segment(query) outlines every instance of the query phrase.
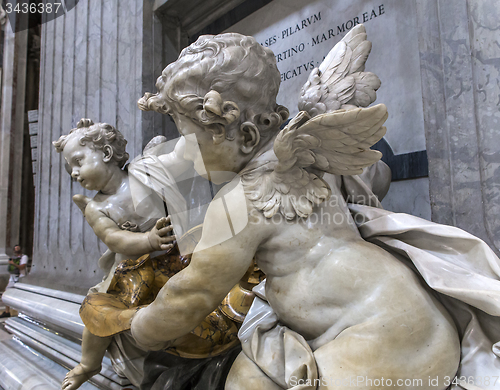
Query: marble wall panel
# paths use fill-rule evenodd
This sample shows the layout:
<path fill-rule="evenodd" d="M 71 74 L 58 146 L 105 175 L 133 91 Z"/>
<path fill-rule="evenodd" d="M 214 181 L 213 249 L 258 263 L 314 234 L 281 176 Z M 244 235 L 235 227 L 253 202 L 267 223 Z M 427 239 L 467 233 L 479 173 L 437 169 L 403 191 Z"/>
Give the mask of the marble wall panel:
<path fill-rule="evenodd" d="M 419 27 L 419 43 L 427 148 L 429 160 L 429 176 L 432 219 L 438 222 L 457 226 L 483 239 L 499 254 L 500 245 L 499 238 L 500 226 L 498 201 L 500 197 L 500 148 L 498 119 L 500 118 L 499 83 L 500 55 L 498 34 L 500 15 L 500 7 L 497 2 L 489 0 L 458 1 L 424 0 L 417 2 L 417 19 Z"/>
<path fill-rule="evenodd" d="M 480 175 L 485 229 L 488 236 L 493 242 L 496 248 L 500 249 L 500 3 L 492 1 L 478 0 L 469 3 L 469 16 L 471 31 L 473 77 L 476 127 L 478 131 L 479 173 Z"/>

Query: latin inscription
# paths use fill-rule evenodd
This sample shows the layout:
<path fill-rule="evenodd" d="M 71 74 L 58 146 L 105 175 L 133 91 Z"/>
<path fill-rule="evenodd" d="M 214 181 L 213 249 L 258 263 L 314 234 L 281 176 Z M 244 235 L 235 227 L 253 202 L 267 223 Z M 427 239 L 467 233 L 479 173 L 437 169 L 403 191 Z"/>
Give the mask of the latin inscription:
<path fill-rule="evenodd" d="M 322 19 L 321 11 L 313 14 L 308 17 L 290 25 L 280 31 L 270 34 L 261 44 L 266 47 L 269 47 L 275 51 L 276 60 L 282 70 L 283 62 L 291 59 L 299 53 L 307 53 L 308 49 L 311 49 L 339 35 L 344 35 L 355 26 L 361 23 L 366 23 L 385 14 L 385 10 L 384 3 L 380 5 L 343 21 L 342 23 L 334 23 L 326 27 L 322 33 L 311 36 L 306 31 L 302 42 L 290 46 L 285 49 L 277 52 L 273 46 L 281 41 L 283 46 L 283 42 L 292 37 L 296 38 L 309 27 L 317 23 L 325 24 L 330 23 Z M 310 60 L 297 64 L 292 68 L 287 69 L 281 72 L 281 81 L 285 82 L 303 74 L 311 71 L 314 67 L 319 65 L 321 61 L 314 59 L 312 54 Z"/>
<path fill-rule="evenodd" d="M 382 3 L 377 9 L 373 9 L 369 12 L 364 12 L 361 16 L 357 16 L 341 24 L 336 26 L 336 28 L 331 28 L 321 34 L 316 35 L 316 37 L 312 37 L 312 46 L 322 43 L 340 34 L 344 34 L 345 33 L 358 24 L 362 23 L 366 23 L 375 18 L 379 17 L 385 13 L 384 5 Z"/>

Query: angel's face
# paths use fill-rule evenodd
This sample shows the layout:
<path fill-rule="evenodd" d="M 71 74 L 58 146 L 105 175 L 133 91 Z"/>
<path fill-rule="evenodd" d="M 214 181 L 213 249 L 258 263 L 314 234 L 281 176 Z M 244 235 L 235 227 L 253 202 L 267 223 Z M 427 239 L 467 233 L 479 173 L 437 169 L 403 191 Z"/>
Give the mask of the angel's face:
<path fill-rule="evenodd" d="M 180 133 L 185 137 L 186 142 L 184 158 L 194 162 L 194 167 L 198 174 L 216 183 L 221 183 L 229 180 L 245 166 L 247 161 L 246 155 L 241 153 L 238 136 L 233 140 L 225 140 L 219 144 L 215 144 L 211 133 L 204 128 L 204 126 L 196 122 L 192 119 L 182 114 L 173 113 L 172 116 Z"/>
<path fill-rule="evenodd" d="M 80 136 L 73 136 L 68 141 L 64 148 L 62 153 L 70 168 L 72 178 L 78 181 L 81 186 L 89 190 L 94 190 L 99 191 L 103 190 L 115 171 L 121 169 L 114 163 L 109 161 L 102 150 L 97 149 L 93 150 L 87 145 L 81 145 L 79 141 Z"/>

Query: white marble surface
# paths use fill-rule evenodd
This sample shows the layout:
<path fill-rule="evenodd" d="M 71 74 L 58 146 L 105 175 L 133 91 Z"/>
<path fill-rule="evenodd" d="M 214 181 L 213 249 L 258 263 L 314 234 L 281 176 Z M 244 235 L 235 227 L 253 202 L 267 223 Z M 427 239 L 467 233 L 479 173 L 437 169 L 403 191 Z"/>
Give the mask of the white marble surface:
<path fill-rule="evenodd" d="M 425 140 L 418 42 L 418 33 L 414 1 L 389 0 L 374 2 L 370 0 L 358 0 L 347 2 L 340 2 L 332 0 L 321 0 L 304 2 L 303 0 L 275 0 L 229 28 L 225 32 L 237 32 L 255 37 L 259 42 L 273 50 L 277 58 L 277 65 L 282 75 L 282 85 L 277 99 L 278 103 L 287 106 L 292 114 L 297 112 L 297 92 L 306 81 L 311 70 L 310 65 L 318 66 L 329 51 L 347 32 L 356 22 L 365 24 L 369 39 L 373 44 L 372 53 L 366 64 L 366 70 L 373 72 L 379 76 L 382 82 L 382 86 L 377 93 L 377 103 L 384 103 L 388 106 L 389 118 L 386 123 L 388 130 L 386 138 L 396 154 L 425 150 Z M 324 33 L 326 39 L 321 41 Z M 294 68 L 297 76 L 293 75 Z M 318 37 L 320 42 L 316 44 Z"/>
<path fill-rule="evenodd" d="M 77 362 L 69 358 L 63 354 L 59 352 L 52 349 L 48 346 L 14 329 L 9 328 L 9 331 L 23 343 L 27 346 L 40 353 L 53 361 L 63 365 L 64 366 L 76 366 Z M 119 390 L 123 387 L 119 385 L 100 375 L 96 375 L 96 376 L 92 378 L 93 382 L 101 386 L 106 389 L 113 390 Z"/>
<path fill-rule="evenodd" d="M 34 293 L 60 299 L 78 304 L 82 303 L 85 297 L 85 296 L 81 295 L 58 290 L 51 289 L 23 283 L 16 283 L 15 288 Z"/>
<path fill-rule="evenodd" d="M 12 337 L 12 335 L 6 331 L 0 328 L 0 342 L 3 341 L 10 340 Z M 5 319 L 2 320 L 4 321 L 0 321 L 0 323 L 3 322 L 5 322 Z"/>
<path fill-rule="evenodd" d="M 61 382 L 67 372 L 65 368 L 43 356 L 32 349 L 24 345 L 18 341 L 12 339 L 0 343 L 0 374 L 0 386 L 7 390 L 59 390 Z M 83 390 L 97 390 L 99 389 L 90 383 L 86 383 L 80 388 Z"/>
<path fill-rule="evenodd" d="M 20 318 L 11 318 L 6 321 L 6 329 L 31 347 L 67 367 L 74 367 L 81 360 L 81 346 L 78 344 L 40 327 L 24 320 Z M 110 388 L 116 387 L 116 384 L 127 385 L 130 383 L 126 378 L 119 377 L 112 368 L 110 359 L 106 357 L 103 361 L 103 367 L 100 375 L 95 378 L 95 382 L 100 383 Z"/>
<path fill-rule="evenodd" d="M 70 302 L 46 296 L 45 296 L 22 290 L 14 288 L 5 291 L 2 297 L 3 302 L 16 310 L 45 323 L 53 324 L 66 330 L 71 334 L 81 339 L 84 326 L 80 318 L 79 313 L 80 305 Z"/>

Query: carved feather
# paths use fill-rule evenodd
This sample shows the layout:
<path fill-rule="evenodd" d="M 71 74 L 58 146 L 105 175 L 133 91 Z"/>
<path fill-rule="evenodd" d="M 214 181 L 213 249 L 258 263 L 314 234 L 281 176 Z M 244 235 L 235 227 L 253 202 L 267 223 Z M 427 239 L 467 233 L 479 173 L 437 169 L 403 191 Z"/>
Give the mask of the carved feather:
<path fill-rule="evenodd" d="M 367 107 L 376 100 L 376 91 L 380 86 L 380 81 L 376 75 L 370 72 L 364 72 L 365 64 L 371 50 L 372 43 L 367 40 L 367 35 L 363 25 L 357 25 L 330 51 L 318 68 L 313 69 L 307 81 L 302 88 L 299 98 L 299 110 L 308 112 L 311 117 L 340 109 L 352 109 L 358 107 Z"/>

